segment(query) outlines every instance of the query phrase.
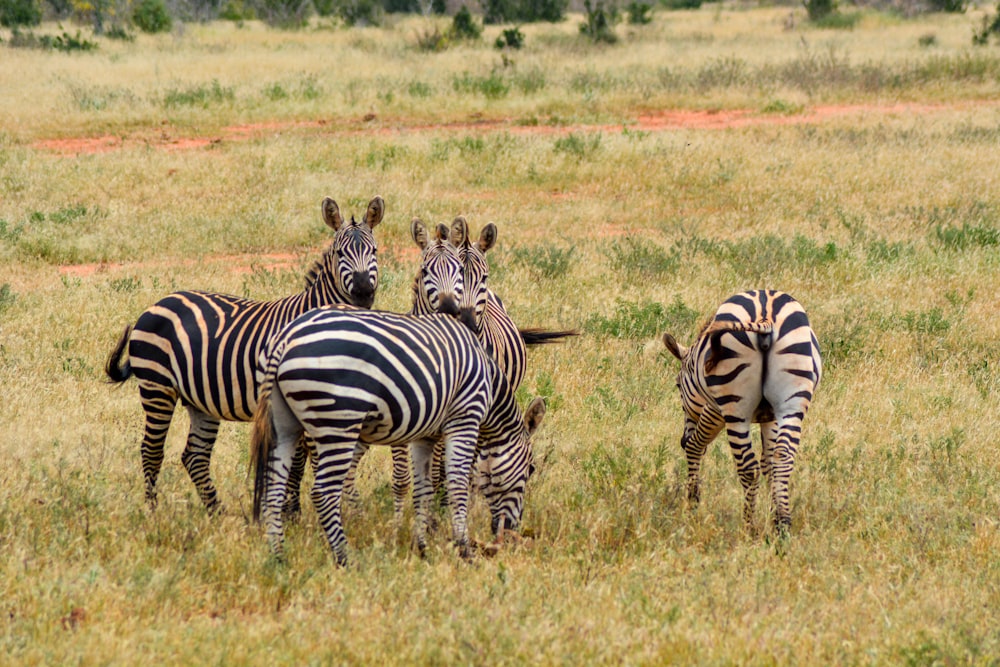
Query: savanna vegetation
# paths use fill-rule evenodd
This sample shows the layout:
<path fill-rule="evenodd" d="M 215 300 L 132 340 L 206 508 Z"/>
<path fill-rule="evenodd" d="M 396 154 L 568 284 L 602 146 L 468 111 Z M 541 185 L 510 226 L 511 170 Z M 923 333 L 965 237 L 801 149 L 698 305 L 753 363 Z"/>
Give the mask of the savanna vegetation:
<path fill-rule="evenodd" d="M 1000 51 L 990 38 L 974 43 L 996 13 L 991 6 L 913 15 L 840 7 L 852 20 L 824 28 L 802 8 L 715 3 L 679 12 L 634 10 L 650 21 L 610 21 L 615 40 L 593 39 L 580 12 L 553 23 L 471 23 L 481 34 L 456 38 L 453 16 L 388 15 L 374 28 L 314 17 L 294 32 L 255 21 L 171 21 L 171 29 L 114 39 L 73 23 L 33 25 L 30 38 L 93 41 L 94 49 L 33 48 L 25 30 L 3 29 L 0 54 L 0 650 L 6 664 L 831 664 L 990 665 L 1000 661 L 1000 479 L 995 410 L 1000 394 L 1000 169 Z M 212 470 L 225 510 L 207 517 L 179 459 L 188 417 L 180 410 L 170 433 L 155 512 L 144 506 L 139 454 L 143 416 L 134 382 L 115 390 L 104 382 L 102 364 L 125 324 L 173 289 L 208 289 L 267 299 L 294 293 L 329 236 L 318 207 L 327 194 L 357 216 L 375 193 L 385 198 L 378 309 L 407 310 L 416 257 L 408 232 L 410 218 L 499 225 L 489 280 L 519 325 L 581 329 L 579 339 L 532 351 L 521 399 L 547 398 L 524 519 L 527 537 L 471 564 L 460 561 L 439 529 L 425 561 L 411 550 L 409 528 L 393 532 L 388 451 L 373 451 L 361 465 L 359 503 L 346 511 L 351 566 L 337 569 L 309 504 L 287 538 L 288 563 L 269 560 L 261 529 L 249 520 L 248 424 L 223 424 Z M 808 309 L 824 353 L 825 375 L 807 419 L 792 485 L 792 537 L 775 539 L 764 493 L 755 537 L 742 529 L 740 488 L 726 443 L 714 442 L 705 461 L 701 507 L 686 509 L 675 362 L 658 340 L 665 329 L 687 344 L 719 302 L 734 292 L 759 286 L 789 291 Z M 490 522 L 481 501 L 473 507 L 471 532 L 486 540 Z M 444 48 L 424 46 L 437 33 Z"/>

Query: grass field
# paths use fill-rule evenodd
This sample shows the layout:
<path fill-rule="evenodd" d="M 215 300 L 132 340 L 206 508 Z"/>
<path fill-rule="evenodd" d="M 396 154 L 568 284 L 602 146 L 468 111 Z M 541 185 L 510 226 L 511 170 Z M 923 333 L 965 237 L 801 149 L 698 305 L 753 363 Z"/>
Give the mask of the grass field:
<path fill-rule="evenodd" d="M 722 4 L 658 15 L 649 27 L 618 27 L 619 44 L 597 47 L 577 35 L 578 16 L 559 25 L 525 25 L 526 48 L 505 55 L 491 47 L 499 28 L 489 27 L 481 42 L 430 54 L 415 47 L 430 18 L 395 19 L 384 28 L 275 31 L 254 23 L 193 25 L 78 55 L 0 47 L 0 426 L 0 664 L 827 664 L 994 665 L 1000 663 L 1000 465 L 995 447 L 1000 386 L 1000 168 L 1000 50 L 970 46 L 981 11 L 908 19 L 866 12 L 852 31 L 810 28 L 803 10 Z M 490 280 L 519 325 L 580 329 L 584 336 L 562 345 L 532 351 L 521 399 L 548 398 L 523 521 L 535 538 L 466 565 L 438 530 L 426 561 L 409 550 L 409 532 L 393 533 L 388 451 L 372 451 L 360 470 L 361 502 L 346 514 L 351 566 L 336 568 L 310 505 L 287 535 L 288 565 L 269 561 L 262 530 L 249 520 L 248 424 L 223 424 L 212 463 L 225 510 L 208 518 L 179 460 L 188 420 L 180 411 L 170 432 L 155 513 L 145 506 L 139 456 L 142 414 L 134 382 L 116 390 L 105 384 L 102 367 L 123 326 L 173 289 L 208 289 L 267 299 L 292 294 L 328 239 L 318 208 L 327 194 L 358 217 L 374 193 L 385 197 L 378 309 L 407 310 L 416 256 L 408 231 L 411 217 L 500 227 Z M 792 487 L 792 534 L 787 543 L 774 539 L 766 500 L 758 508 L 759 538 L 742 530 L 740 486 L 724 441 L 708 450 L 700 508 L 686 509 L 676 364 L 658 340 L 665 329 L 689 344 L 703 319 L 733 292 L 760 287 L 788 290 L 807 308 L 824 352 L 825 374 L 805 427 Z M 471 533 L 485 540 L 490 522 L 481 501 L 473 507 Z"/>

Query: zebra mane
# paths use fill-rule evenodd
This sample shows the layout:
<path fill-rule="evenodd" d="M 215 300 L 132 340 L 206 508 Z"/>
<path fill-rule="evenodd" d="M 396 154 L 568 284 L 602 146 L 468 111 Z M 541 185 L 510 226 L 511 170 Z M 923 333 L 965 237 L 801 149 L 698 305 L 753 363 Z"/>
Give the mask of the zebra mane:
<path fill-rule="evenodd" d="M 306 274 L 305 279 L 305 289 L 308 290 L 313 287 L 323 269 L 323 264 L 322 260 L 316 260 Z"/>

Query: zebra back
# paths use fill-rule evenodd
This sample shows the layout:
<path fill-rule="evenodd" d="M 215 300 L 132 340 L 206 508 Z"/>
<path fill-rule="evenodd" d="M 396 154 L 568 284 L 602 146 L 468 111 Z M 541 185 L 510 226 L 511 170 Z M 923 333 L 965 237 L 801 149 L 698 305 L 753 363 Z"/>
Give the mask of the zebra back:
<path fill-rule="evenodd" d="M 449 228 L 443 224 L 437 225 L 430 231 L 418 217 L 411 220 L 411 235 L 417 247 L 421 249 L 421 261 L 413 285 L 413 303 L 410 314 L 419 315 L 438 313 L 458 316 L 464 288 L 462 269 L 457 250 L 449 241 Z"/>
<path fill-rule="evenodd" d="M 168 393 L 206 414 L 220 419 L 246 421 L 252 418 L 257 402 L 256 364 L 262 347 L 270 337 L 300 314 L 322 305 L 340 303 L 371 305 L 377 283 L 377 258 L 373 230 L 385 214 L 382 197 L 375 196 L 370 202 L 362 222 L 345 223 L 335 202 L 329 198 L 323 199 L 322 210 L 324 220 L 336 233 L 332 242 L 307 275 L 305 290 L 298 294 L 272 301 L 260 301 L 212 292 L 188 291 L 168 295 L 142 313 L 129 335 L 127 365 L 122 365 L 122 351 L 117 346 L 104 369 L 111 380 L 121 382 L 133 374 L 146 386 L 167 388 Z"/>

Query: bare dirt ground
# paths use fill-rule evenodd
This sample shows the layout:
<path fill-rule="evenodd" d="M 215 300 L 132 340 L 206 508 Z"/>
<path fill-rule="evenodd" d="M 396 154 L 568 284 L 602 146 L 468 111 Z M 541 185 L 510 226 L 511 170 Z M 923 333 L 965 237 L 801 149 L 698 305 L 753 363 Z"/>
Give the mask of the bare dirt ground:
<path fill-rule="evenodd" d="M 816 124 L 830 119 L 855 117 L 923 115 L 989 105 L 1000 106 L 997 101 L 972 101 L 952 104 L 837 105 L 809 107 L 795 114 L 765 114 L 751 110 L 668 110 L 642 115 L 623 124 L 555 126 L 543 125 L 521 125 L 512 120 L 487 120 L 473 119 L 463 122 L 432 124 L 408 123 L 398 120 L 384 124 L 372 113 L 348 125 L 335 126 L 327 120 L 258 123 L 226 127 L 219 135 L 210 137 L 176 137 L 165 120 L 161 127 L 120 136 L 81 137 L 41 140 L 34 143 L 32 147 L 63 157 L 108 152 L 136 146 L 144 146 L 169 151 L 197 150 L 221 144 L 288 132 L 349 135 L 366 134 L 392 135 L 413 132 L 487 132 L 503 131 L 518 134 L 568 134 L 574 132 L 616 132 L 625 127 L 632 131 L 647 132 L 733 128 L 799 124 Z M 292 266 L 300 259 L 293 255 L 248 255 L 210 257 L 198 261 L 224 264 L 236 272 L 249 272 L 254 266 L 271 270 Z M 61 266 L 59 274 L 82 277 L 94 274 L 136 268 L 131 265 L 103 263 Z"/>
<path fill-rule="evenodd" d="M 38 140 L 33 144 L 34 148 L 65 156 L 108 152 L 136 146 L 150 147 L 170 151 L 191 150 L 285 132 L 313 132 L 323 134 L 400 134 L 412 132 L 483 132 L 504 131 L 516 134 L 568 134 L 574 132 L 598 132 L 619 131 L 624 127 L 637 131 L 663 131 L 693 129 L 723 129 L 740 127 L 815 123 L 838 117 L 863 116 L 918 115 L 961 108 L 962 104 L 949 105 L 909 104 L 904 103 L 885 105 L 847 105 L 810 107 L 794 114 L 766 114 L 751 110 L 669 110 L 641 115 L 623 124 L 554 126 L 546 125 L 522 125 L 511 119 L 499 120 L 471 120 L 460 122 L 433 124 L 408 123 L 404 120 L 383 123 L 372 113 L 348 125 L 335 126 L 327 120 L 256 123 L 225 127 L 219 135 L 208 137 L 178 137 L 165 120 L 160 128 L 132 132 L 123 136 L 112 135 Z M 964 104 L 970 106 L 997 103 L 971 102 Z"/>

